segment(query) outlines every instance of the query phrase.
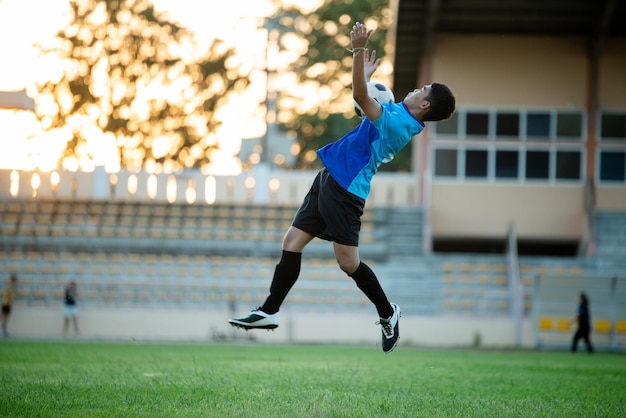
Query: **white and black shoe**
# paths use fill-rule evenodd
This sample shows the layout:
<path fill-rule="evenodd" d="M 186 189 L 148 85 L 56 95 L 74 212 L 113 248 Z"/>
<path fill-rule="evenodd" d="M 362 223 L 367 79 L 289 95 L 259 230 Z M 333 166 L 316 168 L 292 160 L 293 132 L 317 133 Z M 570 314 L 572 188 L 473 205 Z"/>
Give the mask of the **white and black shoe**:
<path fill-rule="evenodd" d="M 394 312 L 392 316 L 386 319 L 381 318 L 376 324 L 381 325 L 382 331 L 382 350 L 386 353 L 393 351 L 396 346 L 398 342 L 399 336 L 399 319 L 401 315 L 400 307 L 392 302 L 391 306 L 392 305 Z"/>
<path fill-rule="evenodd" d="M 279 326 L 280 322 L 278 313 L 272 314 L 268 314 L 258 309 L 253 311 L 247 316 L 242 318 L 230 319 L 229 322 L 232 326 L 246 330 L 253 329 L 260 329 L 273 330 Z"/>

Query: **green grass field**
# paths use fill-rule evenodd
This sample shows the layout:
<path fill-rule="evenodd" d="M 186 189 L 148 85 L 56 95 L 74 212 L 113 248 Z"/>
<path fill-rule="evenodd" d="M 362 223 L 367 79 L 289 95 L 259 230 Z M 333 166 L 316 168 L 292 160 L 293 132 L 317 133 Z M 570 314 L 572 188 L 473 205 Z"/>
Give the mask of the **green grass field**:
<path fill-rule="evenodd" d="M 622 417 L 626 416 L 626 355 L 600 353 L 595 354 L 560 352 L 512 352 L 406 349 L 401 347 L 387 355 L 372 347 L 169 344 L 141 344 L 70 342 L 33 342 L 5 341 L 0 344 L 0 417 L 23 417 Z"/>

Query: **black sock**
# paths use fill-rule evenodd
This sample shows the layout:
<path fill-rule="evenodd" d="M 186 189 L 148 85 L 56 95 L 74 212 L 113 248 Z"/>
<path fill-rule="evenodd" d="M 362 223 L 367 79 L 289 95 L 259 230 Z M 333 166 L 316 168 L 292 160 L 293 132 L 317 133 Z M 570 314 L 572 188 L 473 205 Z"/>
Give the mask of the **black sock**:
<path fill-rule="evenodd" d="M 383 290 L 375 274 L 365 263 L 361 262 L 356 271 L 350 275 L 356 283 L 358 288 L 364 293 L 375 306 L 380 318 L 388 318 L 393 315 L 394 311 Z"/>
<path fill-rule="evenodd" d="M 274 276 L 270 288 L 270 293 L 260 310 L 268 314 L 273 314 L 278 312 L 286 296 L 297 280 L 300 272 L 301 264 L 301 253 L 292 252 L 283 250 L 281 259 L 276 266 Z"/>

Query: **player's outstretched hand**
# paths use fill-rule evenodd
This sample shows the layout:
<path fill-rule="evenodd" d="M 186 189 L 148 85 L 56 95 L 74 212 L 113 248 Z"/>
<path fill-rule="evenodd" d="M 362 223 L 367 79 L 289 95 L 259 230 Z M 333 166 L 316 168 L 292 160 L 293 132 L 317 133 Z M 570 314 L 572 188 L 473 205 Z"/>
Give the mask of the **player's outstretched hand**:
<path fill-rule="evenodd" d="M 373 30 L 368 30 L 363 23 L 356 22 L 352 29 L 350 33 L 352 48 L 354 49 L 358 48 L 361 49 L 367 46 L 368 39 Z"/>
<path fill-rule="evenodd" d="M 364 71 L 366 79 L 369 82 L 372 76 L 378 67 L 380 63 L 381 59 L 376 57 L 376 51 L 374 50 L 370 52 L 368 48 L 365 48 L 364 53 Z"/>

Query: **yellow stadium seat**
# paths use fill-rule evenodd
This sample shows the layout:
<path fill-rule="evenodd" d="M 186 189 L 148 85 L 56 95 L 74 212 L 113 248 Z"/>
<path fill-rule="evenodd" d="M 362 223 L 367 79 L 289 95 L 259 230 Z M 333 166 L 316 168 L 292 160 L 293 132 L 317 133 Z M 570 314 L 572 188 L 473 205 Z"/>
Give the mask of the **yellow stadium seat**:
<path fill-rule="evenodd" d="M 594 331 L 601 333 L 607 333 L 609 332 L 611 328 L 610 321 L 607 319 L 600 319 L 595 321 L 594 326 Z"/>
<path fill-rule="evenodd" d="M 443 282 L 446 283 L 451 283 L 455 281 L 455 276 L 451 274 L 447 274 L 443 276 Z"/>
<path fill-rule="evenodd" d="M 496 284 L 503 285 L 508 284 L 508 280 L 507 276 L 506 276 L 499 275 L 494 277 L 494 283 Z"/>
<path fill-rule="evenodd" d="M 121 298 L 124 300 L 134 300 L 134 292 L 131 290 L 125 290 L 121 292 Z"/>
<path fill-rule="evenodd" d="M 553 328 L 554 322 L 552 318 L 546 317 L 540 317 L 538 323 L 539 329 L 544 330 L 550 330 Z"/>
<path fill-rule="evenodd" d="M 475 270 L 478 272 L 485 272 L 489 271 L 489 264 L 485 263 L 480 263 L 475 266 Z"/>
<path fill-rule="evenodd" d="M 465 283 L 471 283 L 473 280 L 473 276 L 468 274 L 460 276 L 460 282 Z"/>
<path fill-rule="evenodd" d="M 616 333 L 626 333 L 626 320 L 617 320 L 615 323 L 615 325 L 614 329 Z"/>
<path fill-rule="evenodd" d="M 486 275 L 481 275 L 477 277 L 477 282 L 481 284 L 488 284 L 490 281 L 490 276 Z"/>
<path fill-rule="evenodd" d="M 570 319 L 566 318 L 559 318 L 557 324 L 557 329 L 563 331 L 570 331 L 571 327 L 571 324 Z"/>
<path fill-rule="evenodd" d="M 471 263 L 462 263 L 460 266 L 460 270 L 464 272 L 468 272 L 472 270 L 473 266 Z"/>
<path fill-rule="evenodd" d="M 441 267 L 443 271 L 454 271 L 456 266 L 455 265 L 454 263 L 450 262 L 445 262 L 447 263 L 443 263 Z"/>
<path fill-rule="evenodd" d="M 570 275 L 574 275 L 578 276 L 584 274 L 585 269 L 582 267 L 572 267 L 569 272 Z"/>
<path fill-rule="evenodd" d="M 470 299 L 465 299 L 467 300 L 463 300 L 462 304 L 464 308 L 473 308 L 476 304 L 476 302 L 475 301 Z"/>
<path fill-rule="evenodd" d="M 492 266 L 492 270 L 493 272 L 502 273 L 507 271 L 507 269 L 506 264 L 502 263 L 497 263 Z"/>

